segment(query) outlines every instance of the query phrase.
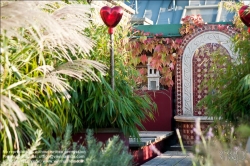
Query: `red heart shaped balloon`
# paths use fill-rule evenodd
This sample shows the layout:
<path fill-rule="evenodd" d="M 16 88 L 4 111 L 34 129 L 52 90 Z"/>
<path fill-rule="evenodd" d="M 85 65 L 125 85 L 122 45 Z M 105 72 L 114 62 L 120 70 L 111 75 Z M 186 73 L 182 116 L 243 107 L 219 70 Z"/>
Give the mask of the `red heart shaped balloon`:
<path fill-rule="evenodd" d="M 123 14 L 123 10 L 122 8 L 118 6 L 111 8 L 107 6 L 105 6 L 101 8 L 100 13 L 101 17 L 103 21 L 109 28 L 113 28 L 119 23 L 121 19 Z"/>
<path fill-rule="evenodd" d="M 245 5 L 241 7 L 239 11 L 239 15 L 242 22 L 248 27 L 250 27 L 250 13 L 246 14 L 247 7 L 248 8 L 250 7 L 247 5 Z"/>

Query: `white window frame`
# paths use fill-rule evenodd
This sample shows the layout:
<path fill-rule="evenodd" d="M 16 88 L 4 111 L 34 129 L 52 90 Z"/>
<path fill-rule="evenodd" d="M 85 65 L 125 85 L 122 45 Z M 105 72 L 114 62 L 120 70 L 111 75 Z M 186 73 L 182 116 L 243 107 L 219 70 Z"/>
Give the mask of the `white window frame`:
<path fill-rule="evenodd" d="M 217 8 L 218 10 L 218 12 L 216 17 L 216 21 L 217 23 L 220 19 L 222 10 L 222 5 L 217 4 L 215 5 L 210 5 L 194 6 L 185 6 L 185 7 L 183 11 L 181 19 L 183 18 L 186 16 L 187 9 L 212 9 Z M 182 21 L 182 20 L 180 20 L 180 24 L 184 23 Z"/>

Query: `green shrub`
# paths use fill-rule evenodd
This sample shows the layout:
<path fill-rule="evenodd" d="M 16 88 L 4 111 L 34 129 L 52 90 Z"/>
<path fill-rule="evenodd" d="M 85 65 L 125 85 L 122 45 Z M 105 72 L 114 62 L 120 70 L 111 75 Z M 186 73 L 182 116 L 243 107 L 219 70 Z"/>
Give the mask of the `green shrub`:
<path fill-rule="evenodd" d="M 93 132 L 91 130 L 87 130 L 87 135 L 85 140 L 86 146 L 79 145 L 75 142 L 71 143 L 72 126 L 68 125 L 65 131 L 66 131 L 63 138 L 58 138 L 50 145 L 50 149 L 41 149 L 40 147 L 42 134 L 41 130 L 35 132 L 36 138 L 33 142 L 30 148 L 25 151 L 19 155 L 8 155 L 5 159 L 1 164 L 3 166 L 38 166 L 43 165 L 68 166 L 72 165 L 77 166 L 77 165 L 86 166 L 112 166 L 122 165 L 127 166 L 132 165 L 132 155 L 130 155 L 127 148 L 122 141 L 120 141 L 118 136 L 115 136 L 109 140 L 104 144 L 101 142 L 97 142 L 93 136 Z"/>
<path fill-rule="evenodd" d="M 235 29 L 239 32 L 235 34 L 232 38 L 233 50 L 238 57 L 234 60 L 230 59 L 227 55 L 221 55 L 221 52 L 215 52 L 212 56 L 212 61 L 211 66 L 209 72 L 211 73 L 210 77 L 207 81 L 202 84 L 207 84 L 209 93 L 198 105 L 207 107 L 206 113 L 216 119 L 233 123 L 234 125 L 238 125 L 244 123 L 250 124 L 250 116 L 249 112 L 250 108 L 250 33 L 248 33 L 244 25 L 240 19 L 238 15 L 236 15 L 234 22 Z M 231 10 L 233 10 L 237 13 L 242 4 L 236 4 L 231 2 L 227 2 L 231 4 Z M 222 67 L 224 63 L 227 67 Z M 230 5 L 227 4 L 228 8 Z"/>
<path fill-rule="evenodd" d="M 93 132 L 90 130 L 88 130 L 88 134 L 86 140 L 87 144 L 86 149 L 86 156 L 85 160 L 84 165 L 89 166 L 116 166 L 120 165 L 127 166 L 132 165 L 133 156 L 128 153 L 128 148 L 124 146 L 124 144 L 121 140 L 120 141 L 118 136 L 115 136 L 107 141 L 104 145 L 100 142 L 97 142 L 95 138 L 93 136 Z"/>
<path fill-rule="evenodd" d="M 23 2 L 15 1 L 1 2 L 1 63 L 0 67 L 1 71 L 1 77 L 0 96 L 1 100 L 0 113 L 0 150 L 8 151 L 21 150 L 25 148 L 30 139 L 34 138 L 34 132 L 38 129 L 42 129 L 43 133 L 43 140 L 47 140 L 52 139 L 52 134 L 61 135 L 68 122 L 68 114 L 76 118 L 74 111 L 62 109 L 69 105 L 69 93 L 72 89 L 68 83 L 69 78 L 73 78 L 79 81 L 93 80 L 99 81 L 94 71 L 104 70 L 105 66 L 97 62 L 88 60 L 83 58 L 91 49 L 94 42 L 81 32 L 89 25 L 89 19 L 87 13 L 90 13 L 90 9 L 85 5 L 69 5 L 62 2 L 35 2 L 29 1 Z"/>
<path fill-rule="evenodd" d="M 78 117 L 82 119 L 83 128 L 75 129 L 75 132 L 80 131 L 84 128 L 90 128 L 94 129 L 101 128 L 117 128 L 121 129 L 126 136 L 132 136 L 138 138 L 138 126 L 144 128 L 141 122 L 149 117 L 153 117 L 154 106 L 151 101 L 151 99 L 148 94 L 142 92 L 139 94 L 135 93 L 126 81 L 121 79 L 116 79 L 116 88 L 114 91 L 111 87 L 104 76 L 100 76 L 101 82 L 94 82 L 82 83 L 82 86 L 77 88 L 77 93 L 72 95 L 71 103 L 77 108 L 78 112 Z"/>
<path fill-rule="evenodd" d="M 71 79 L 70 85 L 77 91 L 72 91 L 72 94 L 70 112 L 76 112 L 82 121 L 81 124 L 77 124 L 73 118 L 70 122 L 74 125 L 74 132 L 80 131 L 84 128 L 90 128 L 94 129 L 99 128 L 118 128 L 122 130 L 125 135 L 139 138 L 138 131 L 138 125 L 143 129 L 142 121 L 143 121 L 149 118 L 153 118 L 153 113 L 156 109 L 155 103 L 151 100 L 150 96 L 143 92 L 136 93 L 136 86 L 135 79 L 138 73 L 135 68 L 128 62 L 131 58 L 129 52 L 125 49 L 125 45 L 128 43 L 131 36 L 129 36 L 131 25 L 127 24 L 121 22 L 115 29 L 114 38 L 115 75 L 115 90 L 111 89 L 110 82 L 110 77 L 109 72 L 107 75 L 99 74 L 100 82 L 79 82 Z M 90 27 L 85 29 L 86 34 L 94 41 L 97 43 L 90 52 L 89 59 L 101 62 L 109 67 L 110 61 L 110 48 L 109 50 L 110 38 L 108 32 L 108 28 L 104 25 L 99 25 L 93 21 Z"/>

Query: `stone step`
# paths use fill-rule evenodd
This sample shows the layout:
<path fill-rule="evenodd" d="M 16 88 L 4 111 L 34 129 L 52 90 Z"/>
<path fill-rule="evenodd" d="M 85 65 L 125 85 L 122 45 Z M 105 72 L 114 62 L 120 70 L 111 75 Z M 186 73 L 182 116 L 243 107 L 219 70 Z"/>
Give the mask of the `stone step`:
<path fill-rule="evenodd" d="M 174 144 L 176 145 L 171 145 L 168 150 L 171 151 L 182 151 L 182 149 L 180 145 L 181 144 Z M 191 151 L 195 148 L 191 145 L 185 145 L 183 146 L 186 151 Z"/>
<path fill-rule="evenodd" d="M 149 145 L 153 143 L 159 142 L 160 141 L 166 138 L 171 136 L 172 134 L 173 136 L 173 131 L 139 131 L 140 140 L 139 142 L 134 138 L 129 138 L 129 147 L 141 147 Z"/>

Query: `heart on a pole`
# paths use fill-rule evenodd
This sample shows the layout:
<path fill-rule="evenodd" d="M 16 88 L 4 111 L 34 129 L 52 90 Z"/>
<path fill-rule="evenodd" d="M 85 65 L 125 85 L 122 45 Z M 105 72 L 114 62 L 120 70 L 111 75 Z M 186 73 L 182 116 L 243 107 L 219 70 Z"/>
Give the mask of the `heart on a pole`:
<path fill-rule="evenodd" d="M 111 8 L 107 6 L 105 6 L 101 8 L 100 13 L 101 17 L 103 21 L 109 28 L 113 28 L 119 23 L 121 19 L 123 14 L 123 10 L 122 8 L 118 6 Z"/>
<path fill-rule="evenodd" d="M 245 5 L 241 7 L 239 11 L 239 15 L 242 22 L 248 27 L 250 27 L 250 7 L 247 5 Z"/>

